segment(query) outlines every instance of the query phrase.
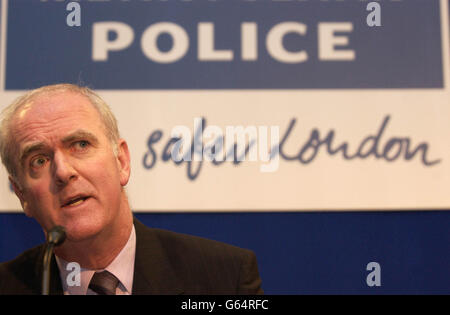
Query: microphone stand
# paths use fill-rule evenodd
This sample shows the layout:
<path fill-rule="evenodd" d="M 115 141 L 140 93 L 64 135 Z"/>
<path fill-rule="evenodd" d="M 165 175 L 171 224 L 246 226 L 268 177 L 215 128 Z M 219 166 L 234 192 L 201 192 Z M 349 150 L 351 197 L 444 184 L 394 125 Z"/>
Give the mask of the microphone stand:
<path fill-rule="evenodd" d="M 48 233 L 48 238 L 44 255 L 43 260 L 43 266 L 42 289 L 42 295 L 49 295 L 50 289 L 50 266 L 51 258 L 53 251 L 54 247 L 61 245 L 64 241 L 66 237 L 65 229 L 60 226 L 54 226 Z"/>

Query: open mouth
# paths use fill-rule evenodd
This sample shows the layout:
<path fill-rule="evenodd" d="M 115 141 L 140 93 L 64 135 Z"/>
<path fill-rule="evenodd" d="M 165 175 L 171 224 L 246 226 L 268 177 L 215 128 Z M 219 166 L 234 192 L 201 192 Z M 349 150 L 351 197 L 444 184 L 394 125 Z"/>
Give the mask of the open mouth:
<path fill-rule="evenodd" d="M 63 207 L 71 207 L 76 206 L 82 203 L 90 197 L 84 197 L 80 196 L 72 199 L 63 205 Z"/>

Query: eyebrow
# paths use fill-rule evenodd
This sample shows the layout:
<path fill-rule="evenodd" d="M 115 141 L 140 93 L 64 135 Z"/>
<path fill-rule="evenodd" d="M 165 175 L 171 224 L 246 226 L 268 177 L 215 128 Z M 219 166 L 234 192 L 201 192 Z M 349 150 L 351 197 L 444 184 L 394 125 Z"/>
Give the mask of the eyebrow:
<path fill-rule="evenodd" d="M 45 144 L 41 142 L 37 142 L 39 143 L 35 143 L 27 145 L 23 150 L 20 156 L 20 161 L 22 165 L 24 161 L 25 161 L 27 157 L 33 153 L 33 152 L 41 150 L 45 147 Z"/>
<path fill-rule="evenodd" d="M 76 130 L 76 131 L 64 137 L 60 142 L 64 144 L 70 143 L 76 140 L 84 139 L 89 140 L 92 144 L 96 145 L 99 141 L 97 137 L 93 133 L 83 130 Z M 48 146 L 42 142 L 36 142 L 25 146 L 20 156 L 20 162 L 23 163 L 29 155 L 35 152 L 43 149 Z"/>
<path fill-rule="evenodd" d="M 84 130 L 76 130 L 76 131 L 63 138 L 61 141 L 64 144 L 72 142 L 76 140 L 85 139 L 89 140 L 92 144 L 97 144 L 99 141 L 97 137 L 92 133 Z"/>

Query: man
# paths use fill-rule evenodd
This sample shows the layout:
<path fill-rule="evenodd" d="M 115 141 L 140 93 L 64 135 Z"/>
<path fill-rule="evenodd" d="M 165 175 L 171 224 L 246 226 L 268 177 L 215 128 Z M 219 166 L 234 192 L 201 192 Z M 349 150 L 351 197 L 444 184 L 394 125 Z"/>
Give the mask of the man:
<path fill-rule="evenodd" d="M 27 93 L 3 111 L 0 133 L 0 150 L 2 161 L 8 172 L 10 181 L 26 215 L 37 220 L 46 234 L 53 227 L 59 225 L 65 228 L 67 237 L 64 243 L 55 249 L 55 255 L 52 259 L 51 293 L 57 294 L 262 294 L 261 282 L 253 252 L 218 242 L 162 230 L 147 228 L 133 217 L 124 188 L 130 177 L 130 156 L 126 141 L 120 138 L 115 118 L 104 101 L 90 89 L 68 84 L 60 84 L 40 88 Z M 44 246 L 42 245 L 25 252 L 14 260 L 0 264 L 0 294 L 40 294 Z M 80 283 L 76 283 L 70 273 L 71 262 L 77 262 L 81 268 Z M 112 285 L 106 289 L 104 283 Z"/>

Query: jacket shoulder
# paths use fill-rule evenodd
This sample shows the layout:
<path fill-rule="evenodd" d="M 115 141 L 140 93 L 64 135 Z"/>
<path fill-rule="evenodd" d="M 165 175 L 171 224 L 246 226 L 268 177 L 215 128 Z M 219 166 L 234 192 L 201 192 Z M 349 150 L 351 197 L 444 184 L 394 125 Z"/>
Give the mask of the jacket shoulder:
<path fill-rule="evenodd" d="M 253 251 L 225 243 L 205 238 L 161 229 L 151 228 L 144 229 L 158 245 L 160 249 L 164 254 L 165 260 L 176 274 L 177 278 L 181 279 L 186 289 L 188 294 L 257 294 L 262 293 L 261 282 L 257 266 L 256 257 Z"/>
<path fill-rule="evenodd" d="M 0 294 L 39 294 L 40 292 L 38 275 L 40 274 L 39 266 L 41 265 L 43 250 L 43 245 L 39 245 L 24 252 L 12 260 L 6 262 L 0 263 Z"/>
<path fill-rule="evenodd" d="M 195 257 L 223 258 L 242 257 L 251 253 L 250 250 L 238 247 L 233 245 L 218 241 L 202 237 L 186 234 L 160 229 L 152 229 L 166 249 L 167 249 L 175 255 L 183 255 L 190 254 Z M 179 249 L 176 251 L 170 251 L 169 248 L 174 248 Z"/>

